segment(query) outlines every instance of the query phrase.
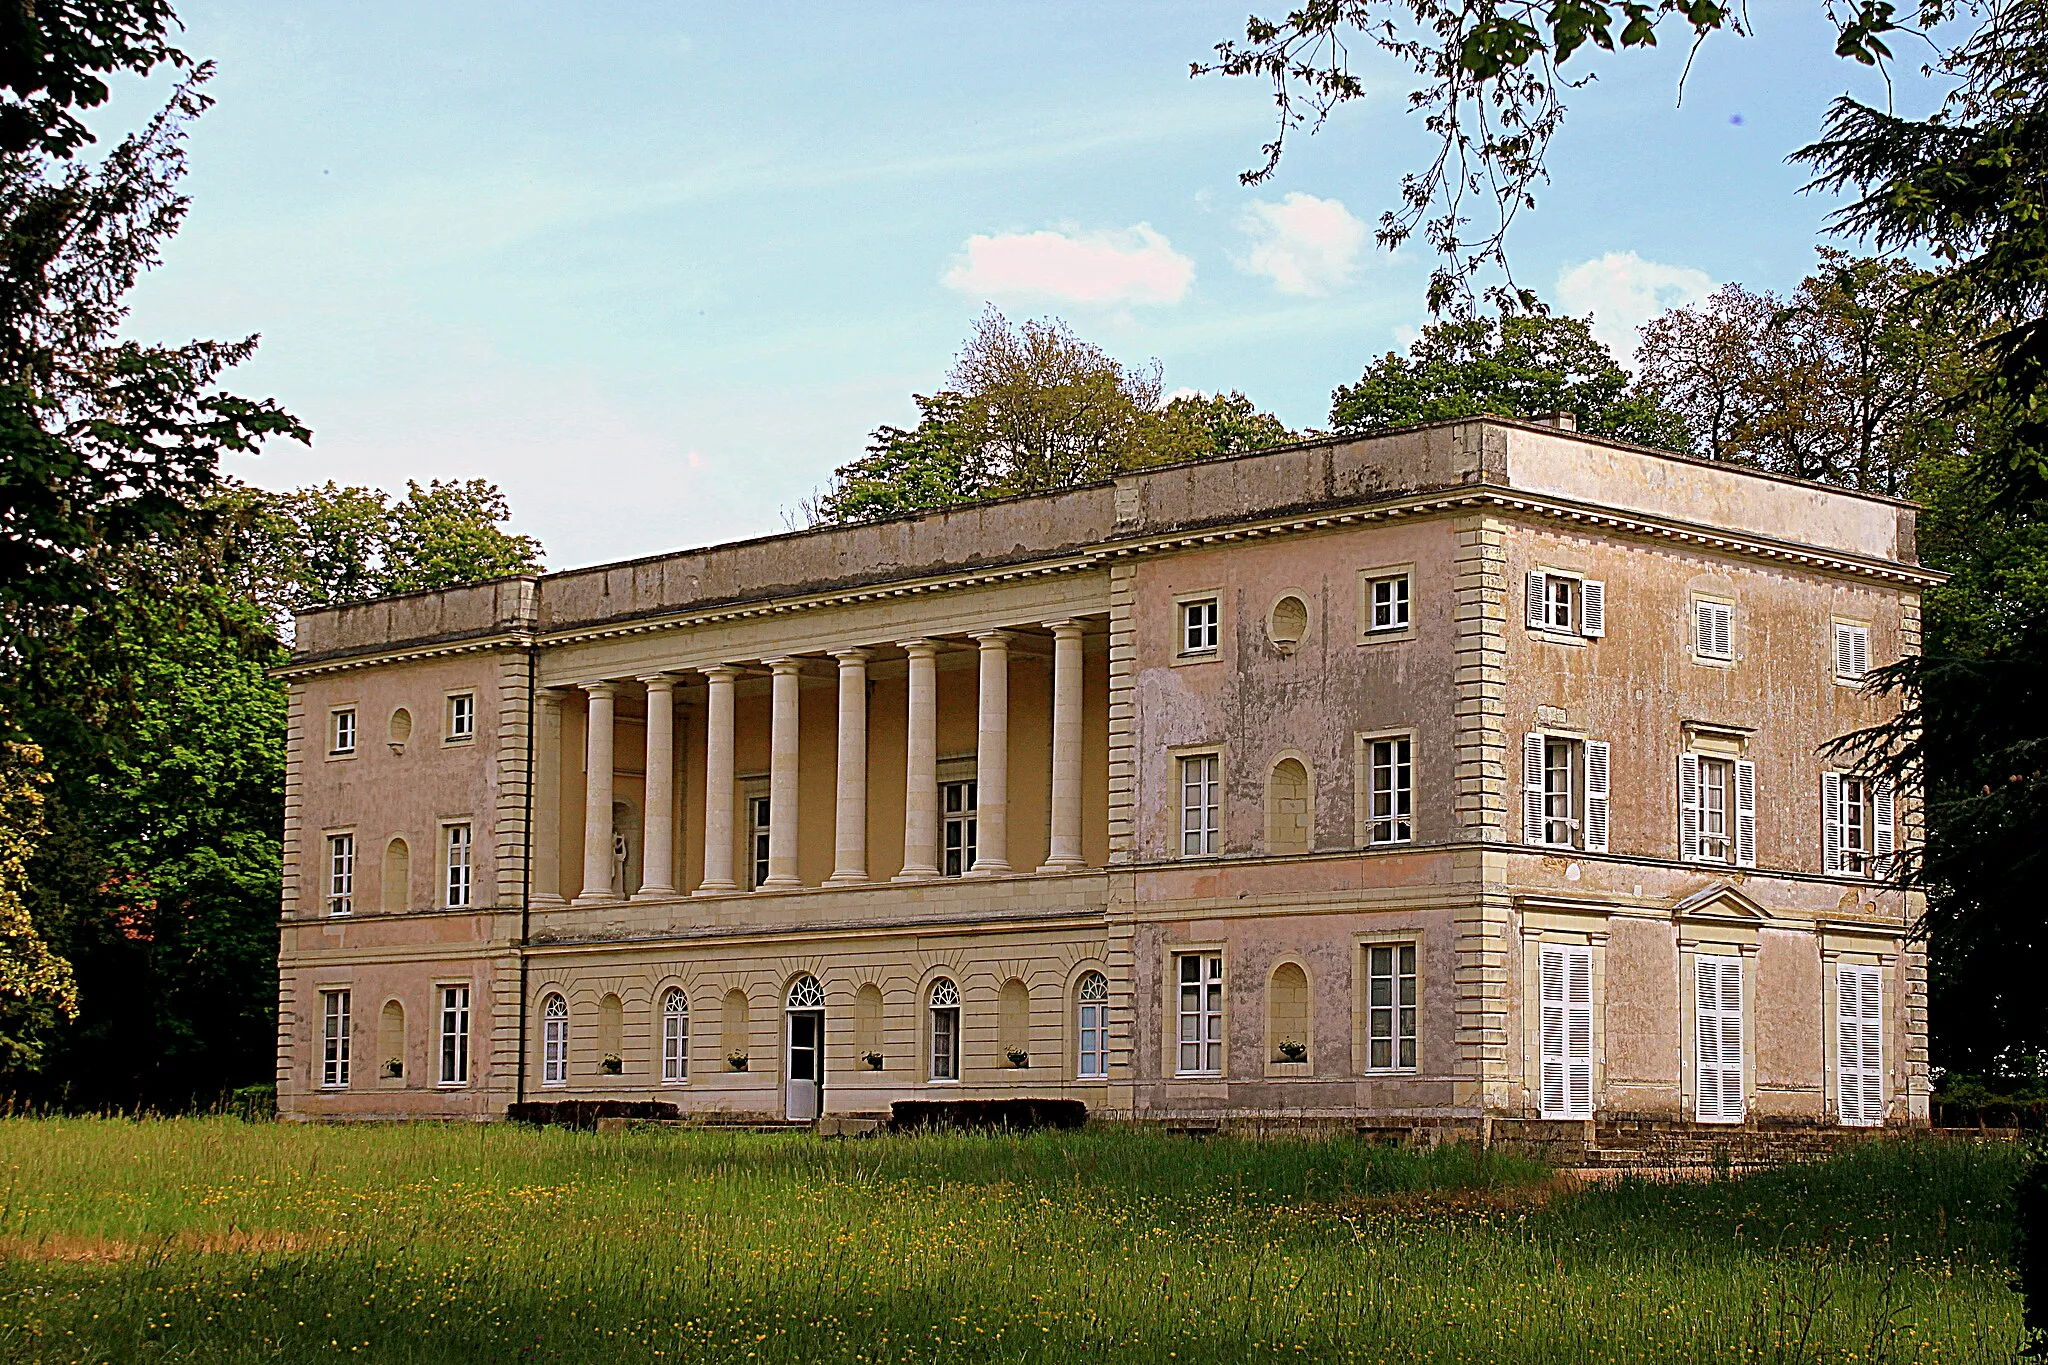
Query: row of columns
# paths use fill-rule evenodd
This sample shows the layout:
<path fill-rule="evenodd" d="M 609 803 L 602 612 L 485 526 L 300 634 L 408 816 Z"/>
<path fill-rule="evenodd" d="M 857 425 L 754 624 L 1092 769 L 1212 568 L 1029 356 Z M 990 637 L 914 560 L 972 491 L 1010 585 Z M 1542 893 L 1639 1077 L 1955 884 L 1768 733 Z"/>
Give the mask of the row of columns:
<path fill-rule="evenodd" d="M 1054 639 L 1049 851 L 1041 873 L 1084 868 L 1081 843 L 1083 672 L 1083 626 L 1076 620 L 1045 622 Z M 939 877 L 939 809 L 937 775 L 937 641 L 923 638 L 899 642 L 909 661 L 903 866 L 892 880 L 909 883 Z M 1010 630 L 973 632 L 978 652 L 977 771 L 977 854 L 970 876 L 1011 873 L 1007 842 Z M 834 866 L 827 885 L 867 883 L 868 647 L 828 651 L 838 668 Z M 768 874 L 759 890 L 798 889 L 801 658 L 784 656 L 761 660 L 771 674 Z M 703 877 L 694 895 L 736 893 L 734 689 L 743 669 L 722 663 L 697 669 L 708 685 Z M 648 688 L 642 878 L 634 899 L 666 899 L 677 894 L 674 863 L 674 673 L 656 673 L 639 678 Z M 583 873 L 576 905 L 612 901 L 615 682 L 601 681 L 579 685 L 588 697 Z M 560 844 L 545 814 L 534 831 L 544 881 Z M 560 744 L 560 695 L 544 696 L 541 744 Z M 558 807 L 558 779 L 541 781 L 536 796 L 544 812 Z M 561 898 L 544 885 L 534 903 L 559 903 Z"/>

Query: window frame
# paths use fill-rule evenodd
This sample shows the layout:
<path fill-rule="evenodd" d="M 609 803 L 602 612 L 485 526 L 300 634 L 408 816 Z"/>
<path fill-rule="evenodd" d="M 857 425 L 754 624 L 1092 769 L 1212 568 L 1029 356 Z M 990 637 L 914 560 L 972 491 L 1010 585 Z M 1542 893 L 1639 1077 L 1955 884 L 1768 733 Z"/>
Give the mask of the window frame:
<path fill-rule="evenodd" d="M 1223 826 L 1223 750 L 1219 745 L 1169 750 L 1176 795 L 1175 857 L 1191 861 L 1218 858 L 1224 855 Z M 1189 764 L 1208 763 L 1207 776 L 1199 782 L 1205 797 L 1199 807 L 1188 805 Z M 1196 809 L 1202 812 L 1202 823 L 1192 831 L 1188 824 L 1189 812 Z M 1197 835 L 1202 848 L 1195 852 L 1187 852 L 1190 833 Z"/>
<path fill-rule="evenodd" d="M 1886 1062 L 1887 1053 L 1884 967 L 1882 963 L 1834 961 L 1834 973 L 1836 1030 L 1834 1062 L 1836 1119 L 1845 1127 L 1883 1127 L 1891 1097 Z M 1844 1101 L 1852 1077 L 1861 1079 L 1855 1115 Z M 1842 1064 L 1853 1046 L 1859 1063 L 1852 1068 Z M 1852 976 L 1857 981 L 1852 995 L 1845 990 Z M 1849 1035 L 1851 1027 L 1856 1031 L 1853 1042 Z"/>
<path fill-rule="evenodd" d="M 472 1030 L 472 982 L 437 982 L 437 1088 L 465 1088 L 470 1082 Z M 456 992 L 460 992 L 459 1000 L 450 1002 Z"/>
<path fill-rule="evenodd" d="M 446 693 L 444 709 L 444 745 L 474 744 L 478 736 L 479 706 L 475 689 L 462 689 Z M 458 729 L 457 722 L 464 714 L 464 703 L 466 703 L 467 728 Z"/>
<path fill-rule="evenodd" d="M 320 1090 L 342 1090 L 350 1088 L 352 1067 L 352 986 L 320 988 L 322 1041 Z"/>
<path fill-rule="evenodd" d="M 1227 1065 L 1228 1011 L 1226 962 L 1223 949 L 1176 946 L 1172 951 L 1172 988 L 1175 997 L 1169 1017 L 1174 1021 L 1173 1044 L 1174 1077 L 1201 1079 L 1224 1077 Z M 1187 1009 L 1189 989 L 1195 990 L 1195 1010 Z M 1195 1036 L 1189 1037 L 1189 1019 L 1195 1020 Z M 1186 1065 L 1191 1047 L 1197 1066 Z M 1188 976 L 1188 964 L 1197 964 L 1193 979 Z"/>
<path fill-rule="evenodd" d="M 1822 774 L 1823 871 L 1828 875 L 1876 881 L 1888 878 L 1897 847 L 1896 789 L 1888 777 L 1830 770 Z M 1848 837 L 1852 827 L 1863 835 L 1853 847 Z"/>
<path fill-rule="evenodd" d="M 1076 979 L 1072 993 L 1076 1025 L 1076 1079 L 1082 1081 L 1104 1081 L 1108 1080 L 1109 1042 L 1109 985 L 1106 972 L 1091 967 Z M 1085 993 L 1093 982 L 1101 982 L 1102 993 L 1099 998 L 1091 998 Z M 1091 1055 L 1096 1061 L 1092 1070 L 1089 1063 Z M 1091 1033 L 1095 1046 L 1089 1046 Z M 1089 1023 L 1092 1010 L 1095 1022 Z"/>
<path fill-rule="evenodd" d="M 1607 634 L 1605 618 L 1605 580 L 1594 578 L 1579 571 L 1540 567 L 1528 570 L 1525 576 L 1525 625 L 1534 635 L 1557 642 L 1581 642 L 1602 638 Z M 1553 586 L 1565 589 L 1561 595 L 1553 590 Z M 1564 609 L 1560 615 L 1560 599 Z"/>
<path fill-rule="evenodd" d="M 1412 730 L 1359 736 L 1364 792 L 1364 844 L 1368 847 L 1387 847 L 1414 844 L 1414 735 Z M 1383 745 L 1390 750 L 1387 768 L 1393 784 L 1382 788 L 1380 752 Z M 1381 795 L 1389 797 L 1385 814 L 1381 812 Z M 1388 831 L 1386 837 L 1381 836 L 1382 826 Z"/>
<path fill-rule="evenodd" d="M 540 1004 L 542 1021 L 541 1039 L 542 1049 L 542 1087 L 547 1088 L 563 1088 L 569 1084 L 571 1034 L 569 1008 L 565 993 L 557 988 L 543 992 Z"/>
<path fill-rule="evenodd" d="M 924 989 L 925 1024 L 926 1082 L 930 1084 L 957 1084 L 961 1081 L 962 1001 L 956 977 L 942 974 L 934 977 Z M 950 999 L 941 1001 L 942 987 Z"/>
<path fill-rule="evenodd" d="M 1611 851 L 1611 743 L 1579 732 L 1556 729 L 1536 729 L 1522 733 L 1522 804 L 1521 841 L 1525 846 L 1599 854 Z M 1550 761 L 1553 744 L 1566 744 L 1569 757 L 1565 769 L 1564 816 L 1553 814 L 1559 792 L 1554 789 L 1552 775 L 1560 770 Z M 1569 842 L 1555 842 L 1549 836 L 1560 819 L 1566 824 Z"/>
<path fill-rule="evenodd" d="M 1871 670 L 1871 624 L 1866 621 L 1836 617 L 1831 620 L 1830 645 L 1830 670 L 1837 685 L 1861 689 Z"/>
<path fill-rule="evenodd" d="M 476 879 L 475 832 L 473 821 L 465 819 L 449 819 L 441 822 L 441 888 L 444 907 L 451 910 L 474 908 Z M 461 862 L 457 861 L 458 848 L 461 853 Z"/>
<path fill-rule="evenodd" d="M 1415 565 L 1410 563 L 1368 567 L 1359 571 L 1357 640 L 1362 644 L 1412 638 L 1415 628 Z M 1386 591 L 1388 620 L 1381 622 L 1382 589 Z"/>
<path fill-rule="evenodd" d="M 746 870 L 746 891 L 758 891 L 768 878 L 772 831 L 773 811 L 768 777 L 763 776 L 745 779 L 740 783 L 746 835 L 744 866 Z M 763 808 L 769 813 L 765 821 L 757 817 Z"/>
<path fill-rule="evenodd" d="M 1752 1092 L 1749 1078 L 1746 1011 L 1751 988 L 1747 966 L 1742 953 L 1717 945 L 1712 949 L 1703 948 L 1693 953 L 1693 1114 L 1699 1123 L 1740 1124 L 1745 1120 Z M 1707 1055 L 1709 1046 L 1705 1020 L 1715 1019 L 1713 1034 L 1718 1059 L 1710 1064 Z M 1717 1099 L 1710 1107 L 1706 1098 L 1706 1078 L 1710 1072 L 1721 1078 L 1716 1087 Z M 1729 1113 L 1726 1072 L 1734 1070 L 1735 1109 Z M 1735 1007 L 1729 1010 L 1726 997 L 1731 971 L 1735 992 Z M 1710 973 L 1716 1002 L 1711 1008 L 1705 1003 Z M 1729 1062 L 1729 1031 L 1733 1032 L 1734 1062 Z"/>
<path fill-rule="evenodd" d="M 661 1080 L 663 1085 L 683 1085 L 689 1082 L 689 1053 L 690 1013 L 687 992 L 680 984 L 671 984 L 662 991 L 660 1007 L 661 1021 L 662 1071 Z M 672 1007 L 679 1003 L 680 1009 Z"/>
<path fill-rule="evenodd" d="M 1590 1119 L 1597 1109 L 1598 1045 L 1597 976 L 1592 945 L 1541 940 L 1536 943 L 1537 1103 L 1541 1119 L 1574 1121 Z M 1585 1001 L 1574 1000 L 1574 965 L 1584 962 Z M 1545 962 L 1559 962 L 1556 998 L 1551 999 Z M 1585 1057 L 1574 1056 L 1577 1031 L 1582 1024 L 1585 1043 Z M 1551 1059 L 1557 1062 L 1557 1103 L 1552 1104 Z M 1554 1031 L 1558 1046 L 1554 1053 L 1549 1046 Z M 1583 1074 L 1583 1104 L 1579 1094 Z"/>
<path fill-rule="evenodd" d="M 1421 943 L 1418 937 L 1392 937 L 1361 942 L 1363 994 L 1363 1050 L 1361 1070 L 1368 1074 L 1416 1073 L 1420 1068 L 1420 1041 L 1419 1020 Z M 1386 1018 L 1387 1062 L 1375 1061 L 1375 1047 L 1382 1037 L 1377 1031 L 1382 1012 Z M 1381 981 L 1388 982 L 1386 1002 L 1376 1000 L 1376 984 Z M 1377 954 L 1387 953 L 1389 971 L 1378 972 Z M 1401 999 L 1404 984 L 1408 998 L 1405 1004 Z M 1407 1060 L 1402 1060 L 1405 1043 Z"/>
<path fill-rule="evenodd" d="M 352 759 L 359 753 L 361 742 L 361 718 L 358 704 L 352 703 L 328 708 L 327 752 L 326 757 L 330 759 Z M 347 745 L 342 745 L 343 721 L 346 721 Z"/>
<path fill-rule="evenodd" d="M 1691 652 L 1694 662 L 1721 667 L 1735 662 L 1733 643 L 1733 619 L 1735 603 L 1718 597 L 1698 596 L 1691 600 Z"/>
<path fill-rule="evenodd" d="M 1224 594 L 1220 586 L 1178 594 L 1174 598 L 1174 633 L 1171 657 L 1175 665 L 1218 661 L 1223 655 L 1222 607 Z M 1197 648 L 1188 648 L 1190 610 L 1203 606 L 1210 608 L 1210 619 L 1203 627 L 1210 637 L 1210 642 Z"/>
<path fill-rule="evenodd" d="M 323 897 L 328 918 L 352 917 L 353 913 L 354 884 L 358 859 L 355 830 L 351 828 L 324 830 Z"/>
<path fill-rule="evenodd" d="M 978 779 L 971 775 L 941 780 L 938 784 L 940 830 L 939 867 L 941 876 L 959 877 L 972 870 L 978 850 Z M 965 788 L 967 793 L 959 810 L 949 810 L 948 804 L 951 794 Z"/>

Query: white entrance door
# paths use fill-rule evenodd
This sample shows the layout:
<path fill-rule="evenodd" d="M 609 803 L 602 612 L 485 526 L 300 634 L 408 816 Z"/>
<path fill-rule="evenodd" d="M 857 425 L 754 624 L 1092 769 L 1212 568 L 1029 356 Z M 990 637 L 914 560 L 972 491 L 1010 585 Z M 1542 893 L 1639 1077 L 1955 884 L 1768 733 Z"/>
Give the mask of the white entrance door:
<path fill-rule="evenodd" d="M 1542 944 L 1539 948 L 1540 1113 L 1544 1119 L 1583 1119 L 1592 1117 L 1592 1050 L 1591 953 L 1588 947 Z"/>
<path fill-rule="evenodd" d="M 788 1063 L 786 1079 L 785 1116 L 791 1122 L 809 1122 L 817 1119 L 819 1111 L 823 1030 L 823 1012 L 806 1010 L 788 1012 Z"/>

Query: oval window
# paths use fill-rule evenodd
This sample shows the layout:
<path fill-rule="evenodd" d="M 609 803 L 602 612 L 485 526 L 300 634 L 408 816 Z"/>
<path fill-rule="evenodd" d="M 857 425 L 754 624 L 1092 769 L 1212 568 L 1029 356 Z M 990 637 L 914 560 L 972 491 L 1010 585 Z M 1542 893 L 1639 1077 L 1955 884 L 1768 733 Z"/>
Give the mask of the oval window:
<path fill-rule="evenodd" d="M 1271 641 L 1284 653 L 1292 652 L 1301 642 L 1307 632 L 1308 620 L 1308 606 L 1299 595 L 1289 594 L 1280 598 L 1271 609 L 1268 625 Z"/>

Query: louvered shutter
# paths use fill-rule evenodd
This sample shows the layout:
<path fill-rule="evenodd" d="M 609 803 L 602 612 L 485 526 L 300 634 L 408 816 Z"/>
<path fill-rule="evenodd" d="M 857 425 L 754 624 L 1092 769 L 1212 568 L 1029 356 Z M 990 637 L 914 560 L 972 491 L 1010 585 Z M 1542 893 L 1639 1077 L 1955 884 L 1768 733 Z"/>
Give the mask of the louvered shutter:
<path fill-rule="evenodd" d="M 1526 602 L 1526 624 L 1533 629 L 1540 629 L 1546 622 L 1547 575 L 1541 572 L 1528 572 L 1526 582 L 1527 591 Z"/>
<path fill-rule="evenodd" d="M 1703 602 L 1694 602 L 1694 649 L 1696 654 L 1705 657 L 1709 657 L 1713 654 L 1712 645 L 1713 639 L 1710 604 Z"/>
<path fill-rule="evenodd" d="M 1850 632 L 1852 676 L 1862 678 L 1867 674 L 1869 667 L 1868 651 L 1869 637 L 1867 628 L 1853 627 Z"/>
<path fill-rule="evenodd" d="M 1715 605 L 1710 613 L 1712 620 L 1712 651 L 1715 658 L 1732 659 L 1732 607 L 1724 605 Z"/>
<path fill-rule="evenodd" d="M 1703 1122 L 1741 1122 L 1745 1113 L 1741 1003 L 1741 959 L 1702 955 L 1696 958 L 1696 1116 Z"/>
<path fill-rule="evenodd" d="M 1842 870 L 1843 812 L 1842 774 L 1829 772 L 1823 774 L 1823 837 L 1824 871 L 1837 874 Z"/>
<path fill-rule="evenodd" d="M 1570 947 L 1565 950 L 1566 982 L 1566 1045 L 1567 1117 L 1577 1119 L 1591 1118 L 1592 1112 L 1592 1038 L 1591 955 L 1589 947 Z"/>
<path fill-rule="evenodd" d="M 1604 581 L 1587 579 L 1581 583 L 1581 633 L 1588 637 L 1599 637 L 1605 635 L 1604 616 Z"/>
<path fill-rule="evenodd" d="M 1734 764 L 1735 784 L 1735 849 L 1737 866 L 1756 867 L 1756 765 L 1749 761 L 1738 761 Z"/>
<path fill-rule="evenodd" d="M 1834 627 L 1835 672 L 1838 677 L 1854 677 L 1854 631 L 1852 627 L 1838 623 Z"/>
<path fill-rule="evenodd" d="M 1608 852 L 1610 799 L 1610 747 L 1608 742 L 1588 739 L 1584 744 L 1585 768 L 1585 849 L 1589 852 Z"/>
<path fill-rule="evenodd" d="M 1544 774 L 1544 735 L 1538 731 L 1525 734 L 1523 745 L 1523 842 L 1530 844 L 1543 844 L 1545 831 L 1543 778 Z"/>
<path fill-rule="evenodd" d="M 1699 762 L 1697 754 L 1681 753 L 1679 757 L 1679 800 L 1680 856 L 1683 861 L 1695 861 L 1699 855 L 1698 794 L 1699 786 Z"/>
<path fill-rule="evenodd" d="M 1540 945 L 1539 954 L 1540 1111 L 1543 1118 L 1562 1118 L 1567 1116 L 1567 1068 L 1566 1053 L 1567 999 L 1565 948 L 1555 945 Z"/>
<path fill-rule="evenodd" d="M 1880 1124 L 1884 1116 L 1882 985 L 1879 967 L 1844 965 L 1838 967 L 1838 1111 L 1842 1123 L 1861 1126 Z"/>
<path fill-rule="evenodd" d="M 1891 856 L 1895 847 L 1895 812 L 1892 780 L 1880 777 L 1874 783 L 1872 803 L 1873 807 L 1874 851 L 1877 860 L 1875 870 L 1877 877 L 1889 876 Z"/>

